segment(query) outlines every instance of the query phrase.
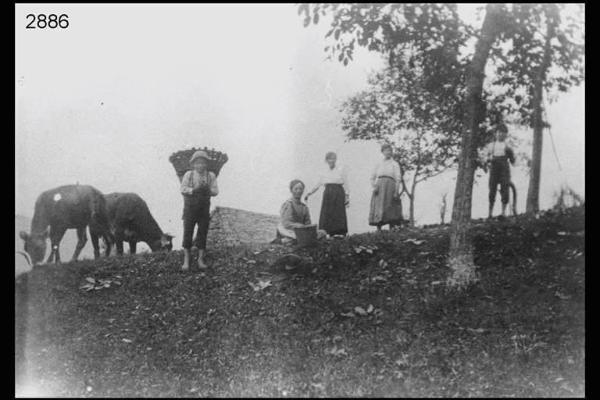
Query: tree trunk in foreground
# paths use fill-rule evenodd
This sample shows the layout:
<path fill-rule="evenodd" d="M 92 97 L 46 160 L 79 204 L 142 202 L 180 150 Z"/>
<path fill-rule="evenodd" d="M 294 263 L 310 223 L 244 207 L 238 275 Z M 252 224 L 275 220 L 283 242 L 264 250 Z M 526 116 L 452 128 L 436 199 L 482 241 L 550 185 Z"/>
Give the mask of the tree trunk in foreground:
<path fill-rule="evenodd" d="M 414 209 L 415 201 L 415 197 L 417 181 L 417 177 L 416 173 L 418 170 L 415 173 L 411 187 L 411 192 L 409 197 L 410 201 L 410 226 L 413 227 L 415 226 L 415 219 L 414 215 L 415 207 Z"/>
<path fill-rule="evenodd" d="M 543 143 L 543 131 L 545 122 L 542 117 L 543 107 L 543 86 L 547 72 L 551 62 L 551 41 L 555 34 L 555 19 L 547 18 L 547 30 L 545 41 L 543 59 L 534 81 L 533 106 L 533 138 L 532 159 L 526 205 L 526 213 L 535 213 L 539 211 L 539 197 L 541 174 L 541 167 Z M 547 12 L 547 17 L 555 10 L 549 9 Z"/>
<path fill-rule="evenodd" d="M 415 197 L 411 196 L 409 198 L 409 212 L 410 226 L 413 227 L 415 226 L 414 213 L 414 198 Z"/>
<path fill-rule="evenodd" d="M 535 213 L 539 211 L 539 196 L 541 172 L 541 165 L 543 142 L 542 98 L 543 94 L 542 81 L 535 83 L 533 102 L 534 113 L 533 118 L 533 140 L 531 164 L 527 197 L 526 206 L 526 214 Z"/>
<path fill-rule="evenodd" d="M 472 193 L 477 152 L 477 140 L 481 118 L 481 99 L 485 74 L 485 68 L 491 48 L 499 32 L 499 18 L 502 5 L 493 3 L 486 6 L 486 13 L 478 40 L 475 47 L 475 52 L 468 71 L 466 108 L 459 160 L 451 223 L 449 256 L 448 263 L 452 272 L 448 279 L 448 286 L 462 288 L 478 280 L 473 259 L 473 252 L 470 232 L 472 201 Z"/>

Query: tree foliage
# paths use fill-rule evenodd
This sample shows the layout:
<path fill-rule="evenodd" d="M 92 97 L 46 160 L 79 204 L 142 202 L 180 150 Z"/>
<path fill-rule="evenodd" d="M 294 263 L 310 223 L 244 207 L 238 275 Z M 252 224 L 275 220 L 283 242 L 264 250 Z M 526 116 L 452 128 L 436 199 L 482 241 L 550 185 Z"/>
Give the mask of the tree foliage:
<path fill-rule="evenodd" d="M 472 34 L 472 28 L 462 23 L 458 15 L 456 4 L 351 3 L 339 4 L 300 4 L 298 10 L 299 14 L 304 16 L 304 25 L 308 26 L 311 22 L 318 23 L 321 17 L 328 15 L 332 17 L 330 28 L 325 36 L 329 43 L 325 48 L 331 59 L 335 57 L 346 66 L 352 59 L 356 46 L 388 55 L 392 61 L 396 55 L 410 53 L 408 64 L 417 63 L 425 67 L 425 75 L 430 78 L 427 83 L 431 90 L 439 84 L 439 77 L 446 77 L 448 70 L 460 69 L 464 58 L 461 59 L 460 49 Z"/>
<path fill-rule="evenodd" d="M 456 4 L 434 4 L 362 3 L 328 4 L 299 4 L 298 13 L 303 16 L 305 26 L 321 21 L 327 14 L 331 19 L 331 25 L 325 36 L 327 43 L 324 50 L 328 53 L 330 59 L 336 59 L 345 65 L 352 60 L 355 48 L 360 46 L 380 53 L 388 59 L 389 69 L 385 90 L 392 89 L 396 94 L 403 93 L 400 100 L 408 102 L 409 106 L 389 105 L 387 110 L 397 112 L 410 109 L 412 118 L 402 121 L 408 114 L 403 112 L 394 118 L 396 124 L 403 124 L 402 128 L 411 129 L 416 125 L 415 120 L 436 128 L 441 133 L 453 135 L 460 131 L 463 122 L 468 66 L 473 52 L 468 43 L 477 35 L 472 27 L 462 21 L 458 14 Z M 478 139 L 478 147 L 490 142 L 497 125 L 505 121 L 509 110 L 506 104 L 507 95 L 498 95 L 492 86 L 483 93 L 479 112 L 481 123 Z M 362 94 L 363 100 L 372 103 L 374 99 Z M 400 79 L 394 85 L 393 78 Z M 505 18 L 503 24 L 511 19 Z M 378 128 L 376 132 L 385 132 Z M 351 131 L 349 135 L 358 135 Z"/>
<path fill-rule="evenodd" d="M 497 97 L 502 101 L 503 111 L 507 114 L 517 115 L 519 124 L 533 127 L 534 120 L 533 116 L 535 105 L 535 80 L 541 78 L 544 90 L 554 98 L 557 93 L 567 91 L 573 86 L 579 85 L 584 80 L 584 57 L 583 16 L 580 4 L 575 15 L 570 15 L 565 12 L 565 4 L 522 3 L 513 5 L 501 36 L 502 45 L 496 46 L 492 53 L 495 63 L 495 77 L 490 84 L 502 89 L 503 93 Z M 544 58 L 546 52 L 549 59 Z"/>
<path fill-rule="evenodd" d="M 345 65 L 353 59 L 355 48 L 359 46 L 380 53 L 389 59 L 389 64 L 401 69 L 421 67 L 422 87 L 442 102 L 455 101 L 457 96 L 464 100 L 466 71 L 473 54 L 471 42 L 479 34 L 459 17 L 456 4 L 347 3 L 341 4 L 306 3 L 298 5 L 298 12 L 304 19 L 304 25 L 317 24 L 325 15 L 332 19 L 325 37 L 327 42 L 324 49 L 331 59 L 336 59 Z M 491 128 L 498 122 L 498 118 L 510 119 L 517 123 L 531 126 L 533 107 L 533 79 L 543 60 L 543 53 L 548 27 L 552 27 L 553 37 L 551 43 L 551 66 L 543 86 L 550 92 L 564 92 L 584 79 L 584 49 L 582 5 L 578 5 L 579 14 L 569 15 L 565 13 L 566 4 L 520 3 L 511 5 L 499 5 L 498 20 L 499 31 L 490 53 L 493 78 L 486 83 L 481 112 L 483 142 L 490 141 Z M 495 104 L 486 108 L 497 111 L 495 116 L 487 116 L 485 106 L 489 101 Z"/>
<path fill-rule="evenodd" d="M 419 76 L 417 88 L 408 90 L 449 105 L 451 112 L 454 104 L 462 117 L 455 120 L 460 126 L 461 138 L 456 188 L 454 197 L 449 262 L 453 271 L 454 282 L 462 286 L 474 276 L 472 247 L 468 232 L 470 224 L 473 179 L 477 163 L 477 148 L 489 140 L 494 126 L 513 114 L 517 114 L 521 122 L 533 121 L 534 93 L 531 83 L 540 75 L 531 68 L 545 63 L 544 49 L 552 48 L 551 61 L 558 67 L 550 71 L 552 77 L 544 80 L 546 87 L 555 87 L 560 91 L 580 81 L 583 63 L 578 61 L 584 50 L 576 39 L 577 23 L 571 21 L 561 28 L 559 6 L 519 4 L 515 5 L 490 3 L 486 5 L 481 28 L 476 30 L 464 23 L 458 15 L 456 4 L 435 4 L 361 3 L 327 4 L 299 4 L 298 11 L 304 18 L 305 26 L 318 22 L 326 15 L 331 18 L 325 51 L 345 65 L 352 60 L 355 47 L 360 46 L 380 53 L 389 60 L 389 65 L 404 71 L 399 76 L 407 76 L 405 69 L 414 69 Z M 397 125 L 414 123 L 409 117 L 405 122 L 398 122 L 399 117 L 386 122 L 382 122 L 376 135 L 383 135 Z M 363 97 L 367 104 L 375 104 L 372 98 Z M 550 40 L 543 40 L 550 35 L 557 37 Z M 494 78 L 486 82 L 486 74 Z"/>
<path fill-rule="evenodd" d="M 410 221 L 414 225 L 414 207 L 415 187 L 419 183 L 443 172 L 455 164 L 457 159 L 460 130 L 460 122 L 455 118 L 456 110 L 449 110 L 458 106 L 461 102 L 441 102 L 429 92 L 420 86 L 422 72 L 417 69 L 390 67 L 372 76 L 369 80 L 369 88 L 349 98 L 342 106 L 342 127 L 349 140 L 375 140 L 391 144 L 394 148 L 394 156 L 401 168 L 404 187 L 410 202 Z M 412 176 L 412 183 L 406 184 L 407 174 Z"/>
<path fill-rule="evenodd" d="M 426 176 L 436 173 L 449 167 L 455 163 L 457 155 L 458 136 L 460 135 L 460 123 L 454 118 L 454 114 L 445 112 L 451 105 L 441 102 L 428 92 L 419 87 L 418 72 L 405 70 L 403 74 L 396 68 L 389 68 L 369 78 L 370 87 L 347 100 L 342 107 L 343 114 L 342 127 L 350 140 L 375 140 L 392 143 L 399 142 L 398 151 L 398 160 L 404 171 L 413 170 L 418 163 L 422 168 L 421 173 Z"/>

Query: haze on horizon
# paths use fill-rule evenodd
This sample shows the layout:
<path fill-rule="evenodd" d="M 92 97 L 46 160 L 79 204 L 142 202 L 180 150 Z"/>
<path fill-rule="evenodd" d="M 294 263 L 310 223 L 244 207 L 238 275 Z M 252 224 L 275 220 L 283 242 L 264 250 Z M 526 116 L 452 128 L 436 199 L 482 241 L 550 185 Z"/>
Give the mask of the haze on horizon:
<path fill-rule="evenodd" d="M 66 184 L 90 184 L 105 192 L 136 192 L 144 198 L 163 230 L 176 234 L 175 247 L 180 248 L 182 203 L 177 177 L 168 159 L 171 153 L 192 146 L 210 146 L 227 153 L 230 159 L 219 177 L 220 194 L 213 201 L 213 206 L 226 206 L 277 215 L 281 203 L 289 196 L 288 183 L 293 177 L 303 179 L 309 188 L 315 183 L 325 152 L 335 150 L 350 172 L 351 204 L 348 212 L 350 233 L 370 231 L 367 221 L 370 193 L 368 177 L 374 164 L 380 159 L 379 146 L 376 142 L 346 142 L 340 126 L 340 105 L 346 98 L 365 88 L 369 74 L 383 66 L 378 54 L 359 51 L 348 67 L 325 59 L 324 24 L 304 28 L 294 5 L 111 4 L 95 5 L 43 5 L 46 12 L 69 13 L 70 27 L 66 30 L 41 31 L 18 29 L 26 14 L 40 7 L 32 4 L 16 4 L 16 49 L 15 214 L 31 217 L 35 200 L 42 191 Z M 565 182 L 578 192 L 584 194 L 584 86 L 562 95 L 547 111 L 562 170 L 558 166 L 549 136 L 545 135 L 540 200 L 542 209 L 552 206 L 554 192 Z M 443 193 L 448 192 L 448 217 L 449 221 L 456 171 L 450 171 L 418 186 L 416 214 L 417 224 L 439 222 L 438 204 Z M 474 187 L 473 217 L 487 215 L 487 176 L 482 176 Z M 528 179 L 523 165 L 512 169 L 519 196 L 518 210 L 524 210 Z M 308 202 L 315 223 L 318 219 L 322 191 Z M 473 4 L 461 8 L 465 19 L 476 22 Z M 510 132 L 530 141 L 531 130 Z M 404 211 L 408 215 L 408 204 L 404 198 Z"/>

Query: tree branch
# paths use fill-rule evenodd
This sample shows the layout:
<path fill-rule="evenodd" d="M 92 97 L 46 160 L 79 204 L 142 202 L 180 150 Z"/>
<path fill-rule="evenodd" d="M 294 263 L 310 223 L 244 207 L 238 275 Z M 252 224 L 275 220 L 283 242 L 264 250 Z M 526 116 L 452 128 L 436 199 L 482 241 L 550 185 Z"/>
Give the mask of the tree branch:
<path fill-rule="evenodd" d="M 439 175 L 442 173 L 447 171 L 450 167 L 444 167 L 444 168 L 435 172 L 431 174 L 426 175 L 421 179 L 417 182 L 421 182 Z"/>

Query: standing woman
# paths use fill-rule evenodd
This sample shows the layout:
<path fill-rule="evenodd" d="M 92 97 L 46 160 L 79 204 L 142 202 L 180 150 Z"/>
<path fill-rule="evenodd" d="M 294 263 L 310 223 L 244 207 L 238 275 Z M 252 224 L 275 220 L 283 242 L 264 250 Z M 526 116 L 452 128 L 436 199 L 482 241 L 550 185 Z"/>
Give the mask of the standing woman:
<path fill-rule="evenodd" d="M 344 168 L 336 164 L 337 156 L 335 152 L 328 152 L 325 157 L 328 167 L 320 173 L 318 184 L 305 196 L 305 201 L 323 185 L 325 185 L 325 190 L 323 196 L 319 222 L 319 228 L 327 232 L 329 236 L 340 235 L 344 236 L 348 233 L 347 225 L 346 208 L 349 203 L 349 189 L 346 172 Z"/>
<path fill-rule="evenodd" d="M 394 226 L 402 224 L 402 207 L 400 199 L 401 177 L 401 173 L 399 165 L 392 157 L 392 147 L 388 144 L 384 144 L 381 148 L 384 158 L 381 162 L 377 164 L 371 176 L 371 183 L 373 190 L 371 201 L 369 219 L 369 225 L 376 226 L 379 232 L 383 225 L 389 224 L 391 230 Z"/>
<path fill-rule="evenodd" d="M 210 217 L 210 197 L 218 195 L 218 190 L 216 177 L 213 172 L 208 171 L 208 163 L 209 159 L 206 152 L 199 150 L 194 153 L 190 160 L 192 169 L 186 172 L 182 179 L 180 190 L 184 198 L 183 223 L 183 236 L 184 262 L 181 269 L 185 271 L 189 269 L 190 255 L 190 250 L 193 244 L 198 248 L 198 266 L 201 270 L 208 268 L 204 261 L 204 256 Z M 198 229 L 195 243 L 192 244 L 193 233 L 197 223 Z"/>

